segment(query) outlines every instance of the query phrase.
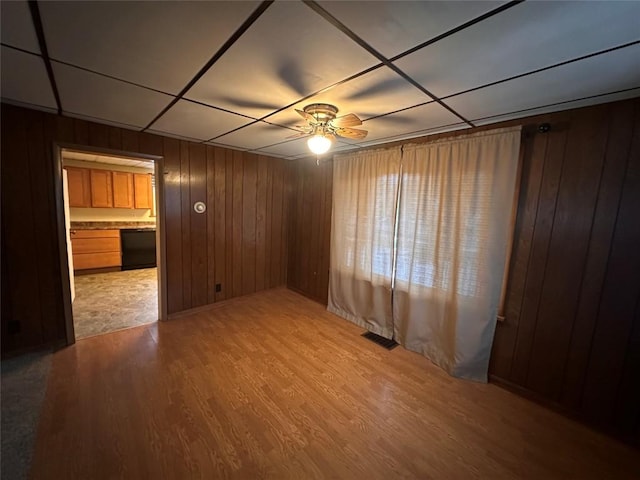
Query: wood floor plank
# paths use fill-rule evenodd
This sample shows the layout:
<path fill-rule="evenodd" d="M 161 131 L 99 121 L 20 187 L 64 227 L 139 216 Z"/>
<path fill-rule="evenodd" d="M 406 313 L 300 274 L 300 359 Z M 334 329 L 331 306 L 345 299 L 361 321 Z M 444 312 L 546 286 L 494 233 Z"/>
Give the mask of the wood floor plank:
<path fill-rule="evenodd" d="M 320 479 L 537 478 L 638 478 L 637 450 L 495 386 L 454 379 L 420 356 L 400 348 L 388 351 L 359 336 L 362 329 L 327 312 L 323 306 L 281 287 L 219 303 L 210 309 L 171 321 L 81 340 L 71 347 L 55 353 L 39 429 L 31 474 L 32 479 L 59 478 L 139 478 Z"/>

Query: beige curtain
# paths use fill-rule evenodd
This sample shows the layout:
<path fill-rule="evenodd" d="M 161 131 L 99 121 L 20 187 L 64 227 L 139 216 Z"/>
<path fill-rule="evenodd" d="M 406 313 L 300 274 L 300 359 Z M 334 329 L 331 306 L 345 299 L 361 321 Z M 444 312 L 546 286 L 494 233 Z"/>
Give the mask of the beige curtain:
<path fill-rule="evenodd" d="M 334 157 L 332 227 L 328 310 L 388 339 L 393 335 L 391 304 L 391 287 L 396 203 L 399 182 L 400 150 L 396 149 L 372 150 L 361 153 L 348 154 Z"/>
<path fill-rule="evenodd" d="M 518 168 L 521 128 L 496 130 L 424 144 L 404 146 L 402 160 L 402 174 L 398 215 L 397 262 L 393 299 L 394 336 L 397 342 L 409 349 L 421 353 L 454 376 L 486 382 L 489 361 L 510 236 L 512 211 Z"/>

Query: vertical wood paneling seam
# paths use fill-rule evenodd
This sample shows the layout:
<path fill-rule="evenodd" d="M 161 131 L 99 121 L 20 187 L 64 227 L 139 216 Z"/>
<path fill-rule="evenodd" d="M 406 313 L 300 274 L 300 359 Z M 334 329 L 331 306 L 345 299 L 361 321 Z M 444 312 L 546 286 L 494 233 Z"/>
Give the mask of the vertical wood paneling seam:
<path fill-rule="evenodd" d="M 579 311 L 579 307 L 583 292 L 584 278 L 587 273 L 586 268 L 592 247 L 593 230 L 600 200 L 600 192 L 603 175 L 607 166 L 607 155 L 611 134 L 610 130 L 613 124 L 610 115 L 611 110 L 609 109 L 609 114 L 607 118 L 608 122 L 608 129 L 607 136 L 604 147 L 604 158 L 602 162 L 597 187 L 597 194 L 591 217 L 587 246 L 583 259 L 581 263 L 582 267 L 582 273 L 580 277 L 580 283 L 578 289 L 578 294 L 574 308 L 573 319 L 569 337 L 571 346 L 571 340 L 573 336 L 576 322 Z M 566 379 L 567 365 L 570 352 L 569 347 L 565 353 L 565 357 L 563 363 L 563 372 L 561 385 L 565 385 Z M 620 194 L 618 204 L 619 208 L 622 195 Z M 601 298 L 603 288 L 600 288 L 600 296 Z M 629 142 L 629 150 L 633 143 Z M 614 227 L 610 240 L 613 238 Z M 611 248 L 612 241 L 609 242 Z"/>
<path fill-rule="evenodd" d="M 324 188 L 327 167 L 325 163 L 321 172 L 320 192 L 318 200 L 321 206 L 318 219 L 319 225 L 319 230 L 318 234 L 320 239 L 318 257 L 316 260 L 316 285 L 314 295 L 321 300 L 323 296 L 319 294 L 321 286 L 321 272 L 323 268 L 325 247 L 322 244 L 324 240 L 324 227 L 326 192 L 326 188 Z"/>
<path fill-rule="evenodd" d="M 608 274 L 610 267 L 611 254 L 615 243 L 613 240 L 619 227 L 618 220 L 626 182 L 629 171 L 629 165 L 631 161 L 631 155 L 627 154 L 627 160 L 625 164 L 625 170 L 621 185 L 622 185 L 618 199 L 616 210 L 614 225 L 612 232 L 607 255 L 606 266 L 603 277 L 603 283 L 608 278 Z M 583 373 L 583 378 L 580 396 L 580 405 L 583 405 L 583 397 L 586 380 L 587 375 L 591 361 L 591 357 L 593 349 L 595 335 L 597 328 L 597 324 L 593 329 L 589 346 L 589 352 L 587 358 L 587 367 Z M 597 320 L 600 316 L 602 297 L 605 288 L 602 288 L 599 295 L 598 307 L 595 313 Z M 635 122 L 639 122 L 639 109 L 636 103 Z M 635 139 L 635 133 L 629 144 L 629 151 Z M 625 363 L 627 356 L 628 352 L 625 352 Z M 619 382 L 618 389 L 621 387 Z"/>
<path fill-rule="evenodd" d="M 254 191 L 255 189 L 254 202 L 254 235 L 253 239 L 254 251 L 254 256 L 253 267 L 254 271 L 253 288 L 253 292 L 257 292 L 258 258 L 258 223 L 257 219 L 258 215 L 258 186 L 260 179 L 258 178 L 260 170 L 259 166 L 260 160 L 260 155 L 256 155 L 256 171 L 255 184 Z"/>
<path fill-rule="evenodd" d="M 519 317 L 512 349 L 511 359 L 511 363 L 508 374 L 508 378 L 511 378 L 513 372 L 514 360 L 516 353 L 521 324 L 520 319 L 522 316 L 522 308 L 524 303 L 525 295 L 529 281 L 529 277 L 528 273 L 533 253 L 533 246 L 531 245 L 527 257 L 524 284 L 522 290 L 522 294 L 519 300 Z M 535 214 L 532 219 L 533 225 L 533 229 L 531 233 L 531 242 L 532 244 L 535 237 L 535 231 L 537 227 L 537 219 L 540 206 L 540 192 L 542 188 L 544 176 L 544 172 L 547 166 L 548 139 L 548 135 L 545 135 L 545 145 L 544 147 L 545 155 L 543 160 L 542 171 L 538 188 Z M 534 162 L 533 153 L 536 132 L 531 138 L 529 147 L 530 149 L 531 162 Z M 526 204 L 526 197 L 522 205 Z M 529 168 L 533 167 L 530 163 Z M 517 209 L 520 210 L 520 204 Z M 527 181 L 530 179 L 527 176 Z M 529 194 L 527 189 L 527 195 Z M 523 214 L 524 216 L 524 207 Z"/>
<path fill-rule="evenodd" d="M 210 240 L 208 236 L 209 218 L 208 214 L 204 214 L 204 230 L 206 259 L 205 266 L 205 281 L 206 285 L 205 294 L 205 305 L 209 303 L 209 290 L 211 287 L 209 284 L 209 242 Z M 204 160 L 205 164 L 204 175 L 204 197 L 203 199 L 206 206 L 208 202 L 208 196 L 207 192 L 208 184 L 208 167 L 207 148 L 205 145 L 204 152 Z M 214 210 L 215 212 L 215 205 Z M 192 294 L 193 296 L 193 289 Z"/>
<path fill-rule="evenodd" d="M 563 146 L 562 164 L 558 181 L 558 188 L 555 195 L 552 219 L 548 242 L 550 245 L 552 241 L 558 204 L 558 199 L 560 195 L 560 191 L 563 184 L 563 179 L 565 172 L 566 164 L 567 146 L 570 142 L 568 141 L 569 137 L 568 136 Z M 538 318 L 540 310 L 540 304 L 542 296 L 541 294 L 537 300 L 535 319 L 535 324 L 532 337 L 532 345 L 535 345 L 538 328 Z M 546 276 L 548 268 L 548 262 L 550 250 L 548 247 L 545 253 L 545 264 L 541 281 L 541 285 L 545 285 Z M 527 373 L 523 383 L 527 386 L 531 368 L 531 351 L 527 360 Z M 545 163 L 542 175 L 542 179 L 544 179 L 544 175 L 547 165 L 547 160 L 549 153 L 548 148 L 545 151 Z M 536 209 L 536 221 L 537 219 L 537 213 L 540 202 L 540 198 L 538 198 L 538 206 Z M 534 234 L 535 232 L 536 226 L 534 226 Z M 527 264 L 527 271 L 529 267 L 529 264 Z M 547 137 L 547 145 L 548 143 L 548 135 Z M 526 281 L 525 283 L 525 291 L 526 289 Z"/>
<path fill-rule="evenodd" d="M 41 281 L 42 273 L 41 271 L 42 267 L 41 262 L 36 261 L 35 264 L 36 281 L 34 282 L 36 286 L 38 302 L 40 329 L 40 342 L 41 344 L 45 342 L 45 335 L 44 322 L 45 312 L 42 311 L 42 290 Z M 31 193 L 29 195 L 32 200 L 34 197 L 33 189 L 34 187 L 34 174 L 33 164 L 30 153 L 30 150 L 27 146 L 25 153 L 29 161 L 22 166 L 27 168 Z M 31 227 L 33 238 L 36 238 L 36 227 L 37 221 L 35 208 L 31 207 L 31 212 L 32 222 Z M 27 123 L 32 120 L 27 119 L 27 115 L 24 115 L 24 124 L 23 122 L 25 138 L 27 136 L 28 128 Z M 43 139 L 45 138 L 44 131 L 44 120 L 41 124 L 43 131 Z M 27 143 L 29 140 L 27 137 Z M 50 314 L 52 312 L 46 312 Z"/>
<path fill-rule="evenodd" d="M 183 190 L 185 187 L 182 182 L 184 177 L 183 166 L 183 149 L 181 143 L 180 148 L 180 183 L 181 205 L 181 219 L 180 223 L 182 228 L 185 221 L 184 217 L 185 205 L 185 196 Z M 184 270 L 186 262 L 185 255 L 185 244 L 183 236 L 181 231 L 182 252 L 182 256 L 181 267 L 183 271 L 183 277 L 187 277 L 184 274 Z M 192 298 L 191 291 L 190 289 L 188 303 L 188 308 L 192 308 Z M 189 226 L 189 233 L 191 230 L 190 219 L 190 215 L 188 215 L 186 220 Z M 186 300 L 183 289 L 183 302 Z M 186 187 L 186 188 L 190 190 L 190 185 L 189 187 L 190 179 L 189 182 Z M 189 270 L 189 275 L 191 275 L 191 267 Z M 191 259 L 189 259 L 189 264 L 191 263 Z M 190 246 L 189 249 L 190 252 Z"/>
<path fill-rule="evenodd" d="M 630 333 L 627 341 L 627 345 L 625 351 L 625 356 L 621 371 L 624 373 L 621 376 L 616 390 L 615 399 L 616 404 L 620 404 L 620 391 L 627 366 L 631 349 L 631 345 L 633 338 L 633 333 L 635 326 L 635 322 L 639 321 L 638 318 L 638 313 L 640 310 L 640 294 L 636 300 L 636 304 L 634 309 L 633 320 L 631 323 Z M 627 173 L 629 169 L 629 163 L 631 160 L 630 152 L 634 143 L 635 138 L 632 137 L 627 154 L 627 162 L 624 180 L 622 186 L 626 181 Z M 635 115 L 635 123 L 640 123 L 640 102 L 636 102 Z M 640 424 L 640 415 L 637 416 L 636 423 L 632 428 L 637 431 Z M 618 208 L 619 210 L 622 199 L 624 188 L 622 188 L 620 194 Z M 616 225 L 617 223 L 618 211 L 616 213 Z M 612 240 L 610 244 L 614 244 Z M 611 253 L 611 248 L 609 254 Z"/>
<path fill-rule="evenodd" d="M 303 221 L 304 217 L 305 185 L 304 179 L 306 172 L 305 173 L 306 168 L 305 164 L 302 164 L 299 169 L 299 181 L 297 185 L 298 199 L 298 205 L 300 206 L 297 210 L 298 218 L 298 233 L 306 227 Z M 302 288 L 302 283 L 307 281 L 303 279 L 301 266 L 302 265 L 300 252 L 304 252 L 304 245 L 303 248 L 298 250 L 296 261 L 298 270 L 297 271 L 297 283 L 296 287 L 302 291 L 307 292 L 307 288 Z M 356 236 L 358 224 L 356 221 Z M 302 229 L 299 228 L 302 224 Z"/>
<path fill-rule="evenodd" d="M 243 260 L 245 252 L 244 229 L 244 188 L 245 166 L 245 154 L 242 154 L 241 159 L 242 174 L 240 181 L 240 209 L 239 228 L 240 234 L 239 239 L 241 243 L 241 247 L 240 252 L 241 252 L 239 265 L 238 267 L 240 271 L 240 291 L 238 296 L 243 296 L 244 279 L 244 275 Z"/>
<path fill-rule="evenodd" d="M 210 280 L 210 270 L 213 269 L 213 285 L 207 285 L 207 301 L 212 288 L 213 290 L 213 302 L 207 303 L 215 303 L 216 267 L 216 261 L 215 263 L 216 253 L 215 237 L 216 225 L 215 216 L 217 208 L 215 200 L 216 191 L 215 190 L 215 152 L 214 147 L 206 147 L 205 153 L 206 169 L 205 195 L 208 203 L 210 197 L 209 192 L 210 187 L 213 190 L 211 196 L 213 204 L 212 212 L 207 214 L 207 219 L 210 214 L 212 218 L 211 229 L 213 233 L 212 238 L 209 238 L 209 222 L 207 221 L 206 229 L 207 235 L 207 253 L 209 253 L 209 245 L 211 245 L 212 255 L 211 259 L 207 254 L 207 279 Z M 211 168 L 211 177 L 213 180 L 210 186 L 209 181 Z"/>
<path fill-rule="evenodd" d="M 624 372 L 626 372 L 627 365 L 631 349 L 631 343 L 633 339 L 633 332 L 635 325 L 637 314 L 640 308 L 640 296 L 638 296 L 636 300 L 636 304 L 634 308 L 634 321 L 632 321 L 630 331 L 625 349 L 624 360 L 622 364 L 620 379 L 616 388 L 615 398 L 615 402 L 617 409 L 620 402 L 620 389 L 621 389 L 624 377 Z M 640 422 L 640 414 L 637 421 Z"/>
<path fill-rule="evenodd" d="M 286 235 L 288 227 L 288 217 L 289 215 L 286 200 L 287 200 L 288 166 L 285 160 L 281 160 L 282 169 L 282 178 L 281 215 L 280 238 L 281 236 L 280 250 L 279 254 L 281 259 L 280 272 L 280 278 L 279 285 L 286 285 L 287 273 L 287 261 L 288 239 Z"/>

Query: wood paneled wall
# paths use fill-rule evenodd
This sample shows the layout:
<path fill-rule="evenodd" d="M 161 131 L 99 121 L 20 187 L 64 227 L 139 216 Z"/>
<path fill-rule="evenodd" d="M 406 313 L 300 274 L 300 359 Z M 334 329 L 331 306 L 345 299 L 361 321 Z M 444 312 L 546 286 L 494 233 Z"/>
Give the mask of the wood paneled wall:
<path fill-rule="evenodd" d="M 490 370 L 492 380 L 513 387 L 522 393 L 638 441 L 640 430 L 640 99 L 527 118 L 479 128 L 475 131 L 521 124 L 523 128 L 523 172 L 506 304 L 506 321 L 497 325 Z M 288 286 L 326 303 L 329 277 L 315 275 L 328 262 L 329 240 L 314 244 L 318 235 L 326 235 L 330 228 L 331 162 L 320 168 L 310 162 L 297 166 L 292 183 L 294 187 L 291 218 Z M 412 141 L 428 142 L 436 138 L 470 133 L 466 130 L 452 134 L 441 134 Z M 537 125 L 551 123 L 551 131 L 545 134 L 537 132 Z"/>
<path fill-rule="evenodd" d="M 286 283 L 288 161 L 193 143 L 20 108 L 2 104 L 2 133 L 2 350 L 4 354 L 50 344 L 64 344 L 65 338 L 55 205 L 53 143 L 60 142 L 90 148 L 102 148 L 164 157 L 168 300 L 170 314 Z M 192 204 L 197 201 L 204 201 L 208 206 L 206 214 L 195 214 Z M 214 292 L 219 282 L 222 291 Z"/>
<path fill-rule="evenodd" d="M 289 222 L 289 241 L 287 287 L 326 305 L 328 299 L 329 261 L 331 222 L 333 161 L 324 161 L 317 165 L 315 159 L 310 158 L 293 162 L 291 188 Z"/>
<path fill-rule="evenodd" d="M 286 182 L 288 163 L 280 159 L 187 142 L 163 138 L 163 154 L 164 158 L 168 294 L 168 308 L 170 314 L 285 284 L 286 274 L 287 224 Z M 193 204 L 198 201 L 206 202 L 207 208 L 205 215 L 194 213 Z M 220 284 L 222 290 L 216 293 L 216 284 Z"/>
<path fill-rule="evenodd" d="M 626 436 L 640 435 L 640 99 L 629 101 L 564 112 L 548 116 L 552 127 L 550 133 L 533 135 L 526 143 L 522 185 L 506 303 L 507 321 L 497 327 L 490 370 L 493 376 L 531 392 L 536 396 Z"/>

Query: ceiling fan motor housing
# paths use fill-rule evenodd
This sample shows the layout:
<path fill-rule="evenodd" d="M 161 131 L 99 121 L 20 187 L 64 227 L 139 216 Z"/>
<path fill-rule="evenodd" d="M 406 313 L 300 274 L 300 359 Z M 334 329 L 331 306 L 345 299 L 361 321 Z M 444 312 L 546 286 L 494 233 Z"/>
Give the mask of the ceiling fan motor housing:
<path fill-rule="evenodd" d="M 329 104 L 316 103 L 305 106 L 303 111 L 313 116 L 319 123 L 323 124 L 327 123 L 335 118 L 338 112 L 338 108 L 334 106 Z"/>

